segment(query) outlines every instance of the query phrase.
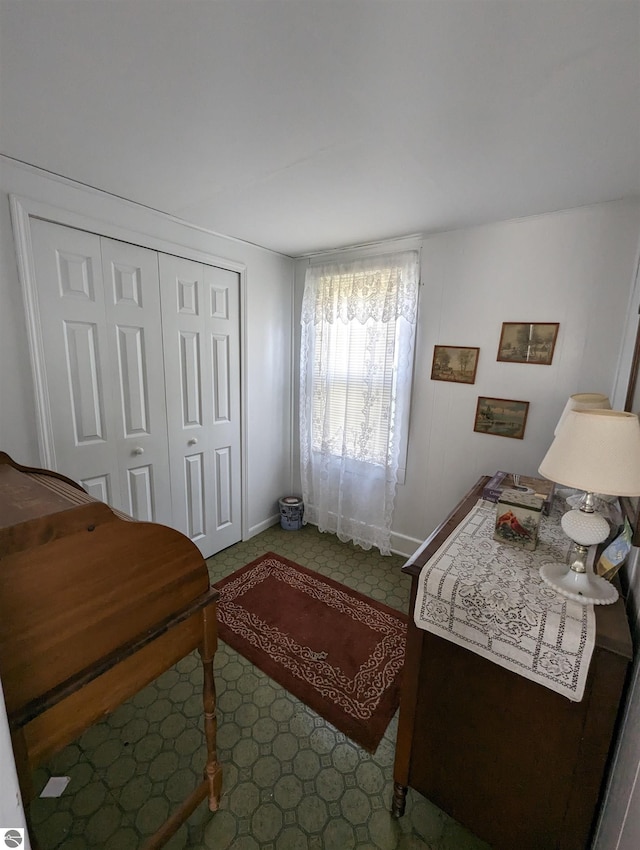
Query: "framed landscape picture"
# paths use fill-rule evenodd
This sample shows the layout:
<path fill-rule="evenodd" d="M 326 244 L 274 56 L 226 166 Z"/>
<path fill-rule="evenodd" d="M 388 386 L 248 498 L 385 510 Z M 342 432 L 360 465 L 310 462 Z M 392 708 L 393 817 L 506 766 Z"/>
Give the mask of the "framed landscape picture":
<path fill-rule="evenodd" d="M 483 433 L 523 440 L 529 406 L 529 402 L 525 401 L 486 397 L 478 397 L 475 418 L 474 431 Z"/>
<path fill-rule="evenodd" d="M 527 323 L 507 322 L 502 324 L 502 328 L 497 357 L 497 361 L 551 365 L 559 327 L 559 323 Z"/>
<path fill-rule="evenodd" d="M 479 351 L 479 347 L 448 346 L 435 345 L 432 366 L 431 379 L 436 380 L 470 384 L 475 382 Z"/>

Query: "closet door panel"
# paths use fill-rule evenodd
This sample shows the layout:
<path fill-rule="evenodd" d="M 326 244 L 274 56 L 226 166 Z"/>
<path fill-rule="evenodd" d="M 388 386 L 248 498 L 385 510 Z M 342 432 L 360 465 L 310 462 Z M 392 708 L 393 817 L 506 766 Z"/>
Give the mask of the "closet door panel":
<path fill-rule="evenodd" d="M 211 415 L 214 451 L 213 463 L 215 511 L 214 518 L 218 539 L 228 545 L 241 537 L 235 536 L 240 526 L 240 497 L 241 475 L 240 452 L 240 375 L 239 312 L 240 282 L 238 273 L 220 268 L 205 266 L 204 275 L 206 306 L 208 311 L 207 334 L 208 349 L 211 359 L 211 369 L 213 390 Z"/>
<path fill-rule="evenodd" d="M 188 535 L 191 539 L 196 540 L 204 538 L 207 533 L 207 524 L 205 514 L 207 499 L 205 491 L 205 457 L 201 451 L 190 455 L 186 455 L 184 459 L 186 513 L 188 525 Z"/>
<path fill-rule="evenodd" d="M 104 400 L 98 370 L 99 359 L 98 326 L 92 323 L 71 322 L 66 320 L 62 322 L 66 355 L 66 370 L 67 374 L 75 441 L 77 445 L 104 442 L 106 437 L 104 411 Z"/>
<path fill-rule="evenodd" d="M 201 311 L 203 288 L 202 265 L 161 253 L 159 257 L 162 302 L 170 466 L 173 489 L 173 516 L 175 525 L 201 548 L 208 547 L 211 530 L 207 521 L 211 499 L 210 477 L 207 473 L 208 457 L 211 451 L 210 435 L 203 417 L 210 382 L 206 373 L 206 363 L 201 356 L 204 321 Z"/>
<path fill-rule="evenodd" d="M 241 539 L 240 498 L 239 339 L 239 279 L 237 274 L 167 255 L 160 254 L 160 264 L 169 442 L 174 520 L 179 528 L 193 540 L 206 557 Z M 220 452 L 229 454 L 228 469 L 218 462 Z M 234 389 L 231 384 L 234 374 L 237 385 Z"/>
<path fill-rule="evenodd" d="M 107 473 L 106 475 L 100 476 L 93 478 L 86 478 L 81 482 L 85 490 L 95 499 L 108 503 L 110 502 L 110 495 L 111 491 L 110 482 L 110 477 Z"/>
<path fill-rule="evenodd" d="M 216 517 L 216 526 L 219 531 L 233 523 L 234 515 L 233 497 L 235 489 L 233 480 L 232 457 L 230 447 L 215 450 L 215 471 L 217 512 Z"/>
<path fill-rule="evenodd" d="M 119 501 L 120 487 L 114 439 L 116 430 L 111 401 L 108 336 L 106 328 L 100 240 L 96 235 L 35 219 L 31 224 L 34 266 L 38 287 L 38 311 L 46 373 L 46 388 L 50 429 L 53 436 L 53 464 L 56 469 L 79 482 L 107 501 Z"/>
<path fill-rule="evenodd" d="M 158 260 L 156 252 L 119 241 L 101 238 L 102 265 L 105 293 L 105 315 L 109 335 L 112 388 L 116 434 L 116 450 L 119 478 L 122 484 L 120 507 L 138 520 L 155 521 L 170 525 L 172 521 L 163 360 Z"/>
<path fill-rule="evenodd" d="M 127 472 L 129 514 L 143 521 L 157 521 L 158 509 L 158 500 L 155 490 L 154 468 L 149 464 L 134 468 L 130 467 Z M 170 515 L 168 519 L 162 524 L 170 524 Z"/>
<path fill-rule="evenodd" d="M 202 392 L 200 368 L 200 335 L 197 331 L 186 330 L 179 333 L 180 383 L 180 392 L 182 411 L 182 427 L 186 429 L 199 427 L 203 425 L 201 400 Z"/>

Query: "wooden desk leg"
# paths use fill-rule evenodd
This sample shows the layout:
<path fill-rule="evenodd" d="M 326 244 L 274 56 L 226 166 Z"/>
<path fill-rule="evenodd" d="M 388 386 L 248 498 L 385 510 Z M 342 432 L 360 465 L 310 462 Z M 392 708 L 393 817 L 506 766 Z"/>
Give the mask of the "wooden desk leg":
<path fill-rule="evenodd" d="M 203 612 L 203 629 L 204 633 L 203 644 L 198 650 L 202 661 L 204 675 L 203 696 L 205 735 L 207 751 L 207 759 L 203 779 L 192 793 L 153 836 L 143 845 L 142 850 L 158 850 L 165 845 L 201 802 L 207 797 L 209 809 L 214 813 L 219 807 L 222 784 L 222 769 L 217 760 L 216 741 L 217 728 L 216 711 L 216 697 L 213 670 L 213 660 L 216 648 L 216 616 L 215 605 L 212 610 L 206 608 Z"/>
<path fill-rule="evenodd" d="M 202 660 L 204 676 L 203 696 L 205 733 L 207 752 L 207 760 L 205 770 L 205 778 L 208 783 L 208 802 L 210 811 L 217 811 L 221 795 L 222 781 L 222 769 L 217 760 L 217 739 L 216 697 L 213 664 L 217 641 L 216 620 L 216 611 L 215 607 L 203 610 L 205 639 L 203 647 L 199 650 Z"/>
<path fill-rule="evenodd" d="M 406 805 L 407 787 L 395 781 L 394 786 L 394 791 L 391 811 L 392 817 L 399 818 L 404 814 Z"/>

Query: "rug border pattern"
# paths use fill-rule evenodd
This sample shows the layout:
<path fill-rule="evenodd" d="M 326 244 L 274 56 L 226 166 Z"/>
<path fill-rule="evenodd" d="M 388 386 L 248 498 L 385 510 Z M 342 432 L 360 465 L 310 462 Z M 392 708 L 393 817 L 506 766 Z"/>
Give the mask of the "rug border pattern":
<path fill-rule="evenodd" d="M 404 660 L 407 616 L 382 603 L 273 552 L 268 552 L 215 584 L 221 593 L 218 615 L 221 631 L 220 637 L 233 645 L 225 636 L 227 630 L 243 643 L 235 648 L 260 667 L 251 650 L 257 655 L 265 654 L 303 686 L 313 689 L 327 704 L 325 709 L 300 695 L 295 694 L 338 728 L 337 715 L 341 713 L 363 728 L 363 740 L 356 741 L 372 752 L 383 733 L 371 742 L 371 730 L 366 729 L 377 710 L 391 709 L 391 715 L 398 703 L 400 681 Z M 289 635 L 243 607 L 240 599 L 247 590 L 256 588 L 268 578 L 273 578 L 332 608 L 340 614 L 368 627 L 380 636 L 353 676 L 346 674 L 327 659 L 327 654 L 302 645 Z M 295 684 L 287 690 L 294 693 Z"/>

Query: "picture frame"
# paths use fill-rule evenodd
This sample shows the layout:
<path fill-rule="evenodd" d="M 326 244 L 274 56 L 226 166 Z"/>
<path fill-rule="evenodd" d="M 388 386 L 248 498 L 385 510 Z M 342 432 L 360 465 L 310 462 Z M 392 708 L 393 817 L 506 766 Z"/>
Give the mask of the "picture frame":
<path fill-rule="evenodd" d="M 552 322 L 503 322 L 498 349 L 497 360 L 503 362 L 551 365 L 560 323 Z"/>
<path fill-rule="evenodd" d="M 523 439 L 527 420 L 529 405 L 528 401 L 479 396 L 477 403 L 473 430 L 480 433 L 517 439 Z"/>
<path fill-rule="evenodd" d="M 476 376 L 480 347 L 460 346 L 434 345 L 434 351 L 432 364 L 431 379 L 435 380 L 469 384 L 474 384 Z"/>

